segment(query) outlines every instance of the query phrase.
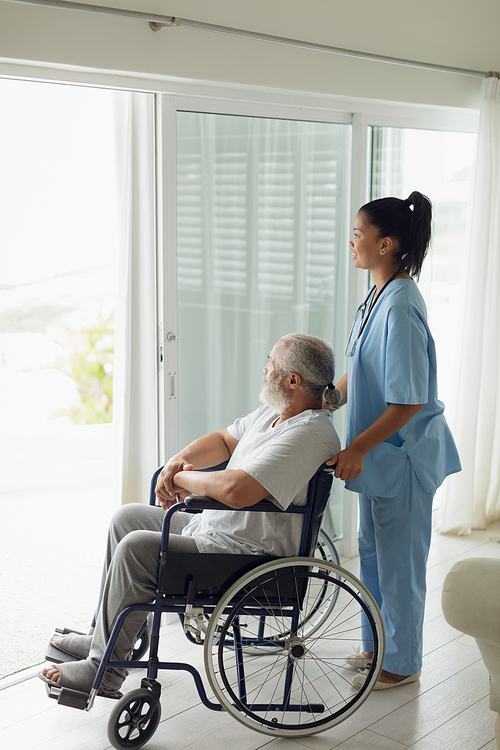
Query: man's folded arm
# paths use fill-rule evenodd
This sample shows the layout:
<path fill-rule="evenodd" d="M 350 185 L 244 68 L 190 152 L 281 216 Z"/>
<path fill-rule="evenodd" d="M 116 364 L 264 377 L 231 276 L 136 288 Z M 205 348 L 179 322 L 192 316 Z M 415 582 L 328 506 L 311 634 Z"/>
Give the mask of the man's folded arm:
<path fill-rule="evenodd" d="M 229 460 L 239 441 L 231 435 L 227 429 L 218 431 L 210 433 L 192 442 L 169 460 L 162 470 L 158 477 L 155 492 L 159 501 L 164 509 L 174 502 L 176 490 L 173 481 L 174 475 L 188 467 L 198 470 L 208 468 Z"/>
<path fill-rule="evenodd" d="M 181 471 L 174 476 L 174 485 L 190 494 L 210 497 L 223 503 L 233 508 L 240 508 L 253 505 L 266 497 L 269 493 L 260 483 L 243 470 L 239 469 L 232 469 L 207 473 L 188 470 Z"/>

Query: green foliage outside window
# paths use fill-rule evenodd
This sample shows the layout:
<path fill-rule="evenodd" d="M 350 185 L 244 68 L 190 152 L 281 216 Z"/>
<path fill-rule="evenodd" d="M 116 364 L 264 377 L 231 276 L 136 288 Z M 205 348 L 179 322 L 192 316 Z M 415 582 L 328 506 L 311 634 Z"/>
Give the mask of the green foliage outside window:
<path fill-rule="evenodd" d="M 114 323 L 113 316 L 109 316 L 106 320 L 97 321 L 95 327 L 84 329 L 80 331 L 67 331 L 68 337 L 66 347 L 68 359 L 62 369 L 76 381 L 81 403 L 78 407 L 66 410 L 61 413 L 68 415 L 74 424 L 100 424 L 112 422 L 113 410 L 113 374 L 114 352 Z"/>

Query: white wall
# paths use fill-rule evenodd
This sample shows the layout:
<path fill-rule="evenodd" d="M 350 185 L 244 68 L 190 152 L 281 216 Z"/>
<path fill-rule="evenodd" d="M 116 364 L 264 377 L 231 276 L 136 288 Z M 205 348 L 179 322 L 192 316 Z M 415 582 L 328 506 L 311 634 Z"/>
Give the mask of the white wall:
<path fill-rule="evenodd" d="M 179 27 L 153 32 L 147 22 L 23 4 L 0 0 L 0 73 L 12 71 L 12 63 L 82 69 L 145 78 L 202 80 L 340 96 L 466 108 L 478 108 L 481 78 L 417 69 L 276 45 Z M 500 22 L 500 2 L 493 0 L 396 0 L 251 0 L 93 0 L 97 4 L 158 13 L 379 54 L 485 71 L 500 69 L 500 46 L 497 39 Z"/>

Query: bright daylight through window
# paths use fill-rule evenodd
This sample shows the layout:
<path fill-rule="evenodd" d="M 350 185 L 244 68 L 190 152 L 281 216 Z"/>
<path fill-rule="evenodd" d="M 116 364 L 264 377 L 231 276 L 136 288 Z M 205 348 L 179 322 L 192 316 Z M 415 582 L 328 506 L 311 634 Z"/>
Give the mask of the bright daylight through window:
<path fill-rule="evenodd" d="M 114 92 L 78 87 L 0 80 L 0 199 L 2 207 L 0 218 L 0 543 L 2 559 L 2 601 L 10 603 L 0 615 L 3 633 L 16 633 L 0 667 L 0 676 L 43 661 L 45 643 L 56 626 L 89 627 L 84 617 L 100 578 L 102 540 L 115 500 L 112 487 L 114 318 L 116 301 L 118 241 L 116 151 L 114 139 Z"/>
<path fill-rule="evenodd" d="M 476 136 L 472 133 L 465 133 L 376 127 L 372 129 L 372 156 L 371 199 L 390 195 L 405 198 L 415 189 L 428 196 L 433 204 L 433 234 L 429 254 L 423 265 L 419 286 L 427 305 L 430 326 L 435 339 L 438 359 L 439 393 L 447 408 L 447 414 L 451 419 L 453 370 L 454 366 L 461 290 L 461 270 L 464 266 L 464 243 L 471 174 Z"/>

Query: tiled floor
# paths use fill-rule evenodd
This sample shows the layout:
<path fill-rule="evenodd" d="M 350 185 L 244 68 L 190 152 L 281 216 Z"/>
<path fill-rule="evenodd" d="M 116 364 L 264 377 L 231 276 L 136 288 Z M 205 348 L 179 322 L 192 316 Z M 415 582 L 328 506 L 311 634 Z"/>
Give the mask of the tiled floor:
<path fill-rule="evenodd" d="M 209 711 L 200 703 L 191 676 L 185 673 L 161 673 L 162 693 L 162 719 L 156 733 L 145 746 L 151 750 L 185 750 L 201 746 L 221 750 L 254 750 L 275 745 L 275 750 L 332 750 L 404 750 L 496 750 L 494 735 L 494 715 L 488 708 L 488 676 L 474 640 L 455 631 L 444 621 L 440 604 L 441 587 L 447 572 L 457 560 L 469 557 L 500 557 L 500 524 L 486 531 L 459 538 L 434 535 L 429 562 L 424 667 L 420 682 L 393 690 L 373 693 L 361 708 L 345 721 L 325 733 L 299 739 L 273 739 L 242 726 L 227 714 Z M 110 747 L 106 729 L 112 703 L 99 697 L 89 713 L 60 706 L 47 698 L 43 684 L 34 676 L 0 690 L 0 747 L 10 750 L 104 750 Z M 177 626 L 168 626 L 163 637 L 162 657 L 190 662 L 201 668 L 202 648 L 189 645 Z M 139 685 L 142 674 L 134 673 L 125 682 L 126 691 Z M 357 558 L 342 561 L 344 566 L 356 573 L 358 565 Z"/>

